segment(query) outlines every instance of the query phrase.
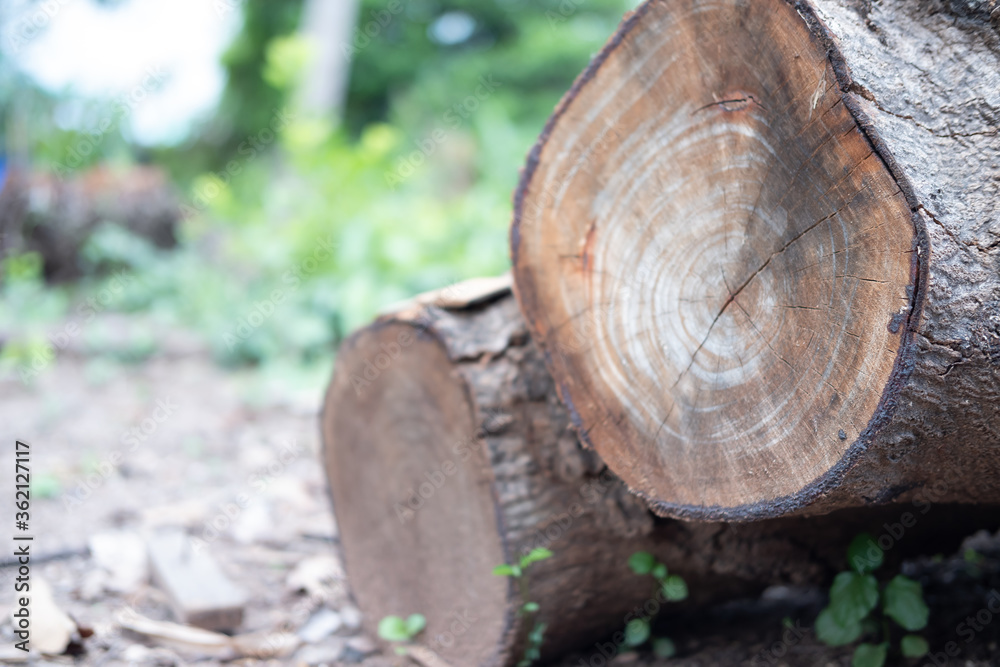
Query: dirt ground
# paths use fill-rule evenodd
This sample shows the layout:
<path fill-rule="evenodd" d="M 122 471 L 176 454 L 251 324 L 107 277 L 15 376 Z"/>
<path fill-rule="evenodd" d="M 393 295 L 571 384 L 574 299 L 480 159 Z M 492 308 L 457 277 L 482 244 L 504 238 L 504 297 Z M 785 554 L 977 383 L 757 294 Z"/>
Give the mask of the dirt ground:
<path fill-rule="evenodd" d="M 337 555 L 337 534 L 320 465 L 317 416 L 326 368 L 297 391 L 265 374 L 219 368 L 196 337 L 141 318 L 107 315 L 103 325 L 123 335 L 136 326 L 156 331 L 157 352 L 140 363 L 124 363 L 101 350 L 71 344 L 30 388 L 13 375 L 0 377 L 0 431 L 8 461 L 0 478 L 2 497 L 14 499 L 13 440 L 29 441 L 35 489 L 30 515 L 33 560 L 31 576 L 51 584 L 56 606 L 66 612 L 85 635 L 70 645 L 71 655 L 29 658 L 29 664 L 119 665 L 252 664 L 320 665 L 361 664 L 371 667 L 408 664 L 407 659 L 382 651 L 363 630 Z M 810 625 L 825 601 L 820 589 L 773 589 L 758 600 L 735 601 L 695 617 L 664 618 L 662 632 L 676 640 L 679 657 L 660 662 L 641 652 L 617 655 L 610 664 L 699 666 L 760 665 L 849 665 L 851 649 L 830 649 L 816 642 Z M 181 530 L 220 565 L 224 573 L 246 591 L 248 601 L 240 634 L 269 637 L 281 632 L 297 636 L 297 648 L 278 658 L 206 657 L 205 652 L 152 640 L 126 628 L 137 618 L 176 621 L 165 593 L 150 581 L 143 539 L 170 530 Z M 954 640 L 961 652 L 949 661 L 902 661 L 898 664 L 1000 665 L 1000 623 L 991 615 L 967 644 L 959 624 L 985 607 L 990 594 L 1000 589 L 1000 537 L 978 534 L 969 544 L 979 556 L 971 562 L 962 555 L 906 563 L 904 572 L 922 581 L 933 614 L 927 636 L 935 653 Z M 17 573 L 9 555 L 0 558 L 0 663 L 13 664 L 13 579 Z M 563 660 L 560 664 L 600 667 L 609 661 L 595 648 Z M 14 530 L 13 501 L 3 499 L 0 536 L 10 546 Z M 786 633 L 783 619 L 802 631 Z"/>

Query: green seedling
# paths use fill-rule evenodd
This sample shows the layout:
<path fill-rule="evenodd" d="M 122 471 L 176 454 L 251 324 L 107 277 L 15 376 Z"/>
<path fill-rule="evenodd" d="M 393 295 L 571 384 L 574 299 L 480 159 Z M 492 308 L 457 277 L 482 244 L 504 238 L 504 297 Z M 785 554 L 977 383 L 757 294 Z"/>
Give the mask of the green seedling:
<path fill-rule="evenodd" d="M 817 637 L 829 646 L 842 646 L 854 643 L 865 635 L 881 639 L 879 643 L 867 642 L 859 644 L 855 649 L 852 660 L 852 667 L 882 667 L 886 662 L 891 645 L 892 633 L 890 620 L 907 632 L 900 640 L 900 653 L 906 658 L 919 658 L 930 650 L 925 639 L 914 633 L 927 626 L 929 610 L 924 600 L 920 584 L 902 575 L 898 575 L 881 585 L 872 573 L 883 564 L 884 554 L 870 534 L 856 536 L 848 548 L 848 561 L 851 569 L 836 576 L 830 590 L 830 603 L 818 616 L 815 625 Z"/>
<path fill-rule="evenodd" d="M 685 580 L 678 575 L 670 574 L 666 565 L 658 560 L 649 552 L 642 551 L 632 554 L 627 562 L 629 567 L 636 575 L 649 575 L 655 580 L 655 597 L 661 596 L 671 602 L 685 600 L 688 596 L 688 590 Z M 676 652 L 676 648 L 672 640 L 665 637 L 651 638 L 650 617 L 630 620 L 625 629 L 624 644 L 630 647 L 638 647 L 651 640 L 652 651 L 657 657 L 666 658 L 673 656 Z"/>
<path fill-rule="evenodd" d="M 512 577 L 517 583 L 521 598 L 521 606 L 517 613 L 521 616 L 528 615 L 534 617 L 539 611 L 540 607 L 538 603 L 530 600 L 530 595 L 527 579 L 525 575 L 533 563 L 550 558 L 554 555 L 550 550 L 543 548 L 535 548 L 520 558 L 516 564 L 502 564 L 493 569 L 493 575 Z M 546 624 L 536 618 L 531 630 L 528 634 L 523 658 L 517 663 L 517 667 L 528 667 L 541 658 L 540 649 L 543 642 Z"/>
<path fill-rule="evenodd" d="M 405 619 L 399 616 L 392 615 L 382 618 L 378 626 L 378 636 L 384 640 L 397 644 L 394 651 L 400 655 L 405 655 L 407 651 L 406 644 L 412 643 L 413 639 L 426 627 L 426 618 L 420 614 L 412 614 Z"/>

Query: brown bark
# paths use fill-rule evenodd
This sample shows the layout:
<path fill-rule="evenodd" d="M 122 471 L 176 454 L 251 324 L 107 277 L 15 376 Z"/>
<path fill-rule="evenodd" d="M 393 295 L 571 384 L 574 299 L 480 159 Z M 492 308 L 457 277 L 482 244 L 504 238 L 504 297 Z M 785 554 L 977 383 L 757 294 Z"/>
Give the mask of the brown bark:
<path fill-rule="evenodd" d="M 991 5 L 973 2 L 961 17 L 935 2 L 649 0 L 630 16 L 561 102 L 529 158 L 516 197 L 511 239 L 516 294 L 576 426 L 612 469 L 661 516 L 737 520 L 819 513 L 910 498 L 933 483 L 949 502 L 1000 502 L 1000 76 L 1000 40 L 989 24 Z"/>
<path fill-rule="evenodd" d="M 652 579 L 631 574 L 626 561 L 636 551 L 649 550 L 687 580 L 691 594 L 687 607 L 756 592 L 768 584 L 820 581 L 842 566 L 845 546 L 862 529 L 881 535 L 883 522 L 900 523 L 902 511 L 837 513 L 813 519 L 778 519 L 737 526 L 714 523 L 693 524 L 655 517 L 576 437 L 553 383 L 508 291 L 490 284 L 485 292 L 456 289 L 387 316 L 350 337 L 340 349 L 322 417 L 325 462 L 349 581 L 372 634 L 382 616 L 424 613 L 429 627 L 419 639 L 453 665 L 510 665 L 520 658 L 523 638 L 534 620 L 518 615 L 520 592 L 506 580 L 489 574 L 495 565 L 513 561 L 532 547 L 546 547 L 556 554 L 529 569 L 529 598 L 540 603 L 539 619 L 547 623 L 543 653 L 550 657 L 570 648 L 587 647 L 619 630 L 653 597 Z M 946 508 L 908 508 L 916 519 L 892 545 L 888 557 L 895 559 L 931 544 L 935 552 L 985 521 L 969 512 L 956 520 Z"/>

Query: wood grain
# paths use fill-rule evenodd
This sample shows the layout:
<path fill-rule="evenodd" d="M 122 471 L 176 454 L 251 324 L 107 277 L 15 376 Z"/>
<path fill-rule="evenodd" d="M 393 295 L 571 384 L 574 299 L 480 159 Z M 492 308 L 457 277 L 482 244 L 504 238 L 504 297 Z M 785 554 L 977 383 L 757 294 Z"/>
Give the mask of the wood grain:
<path fill-rule="evenodd" d="M 845 104 L 825 47 L 787 2 L 648 2 L 628 21 L 562 104 L 533 155 L 521 187 L 513 235 L 516 288 L 532 330 L 544 343 L 564 398 L 577 414 L 586 438 L 632 488 L 665 507 L 724 508 L 761 505 L 796 493 L 831 470 L 866 430 L 894 373 L 905 321 L 912 309 L 915 228 L 903 193 Z"/>

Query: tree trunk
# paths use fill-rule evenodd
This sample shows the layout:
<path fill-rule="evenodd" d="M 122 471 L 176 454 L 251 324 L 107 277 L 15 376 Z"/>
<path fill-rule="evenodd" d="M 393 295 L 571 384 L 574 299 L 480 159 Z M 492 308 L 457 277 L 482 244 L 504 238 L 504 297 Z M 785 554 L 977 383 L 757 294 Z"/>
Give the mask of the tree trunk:
<path fill-rule="evenodd" d="M 758 591 L 768 584 L 818 582 L 843 565 L 845 545 L 862 529 L 881 535 L 883 525 L 907 523 L 904 533 L 885 544 L 894 560 L 930 544 L 936 553 L 984 521 L 968 511 L 957 520 L 946 508 L 910 507 L 917 524 L 901 518 L 902 511 L 838 513 L 814 519 L 782 519 L 737 526 L 710 523 L 694 524 L 656 518 L 591 452 L 581 447 L 509 291 L 489 281 L 485 286 L 459 286 L 383 318 L 349 338 L 340 349 L 322 418 L 325 459 L 347 574 L 370 631 L 384 615 L 425 614 L 429 627 L 419 639 L 453 665 L 506 665 L 516 663 L 535 618 L 518 615 L 521 594 L 507 579 L 491 575 L 492 568 L 540 546 L 554 551 L 554 557 L 530 566 L 527 595 L 542 606 L 538 618 L 547 624 L 542 652 L 549 656 L 604 639 L 632 618 L 658 609 L 651 578 L 631 574 L 626 561 L 635 551 L 649 550 L 689 582 L 688 607 Z"/>
<path fill-rule="evenodd" d="M 357 26 L 360 0 L 339 0 L 335 2 L 320 0 L 306 0 L 303 10 L 302 24 L 300 30 L 314 49 L 313 56 L 299 91 L 302 107 L 306 111 L 321 117 L 336 116 L 338 121 L 342 115 L 349 83 L 352 55 L 356 48 L 354 30 Z"/>
<path fill-rule="evenodd" d="M 986 0 L 942 6 L 933 1 L 649 0 L 631 15 L 562 101 L 529 157 L 516 197 L 511 239 L 516 294 L 576 426 L 612 469 L 662 516 L 735 520 L 807 514 L 911 498 L 933 484 L 949 502 L 976 503 L 1000 501 L 1000 46 Z"/>

